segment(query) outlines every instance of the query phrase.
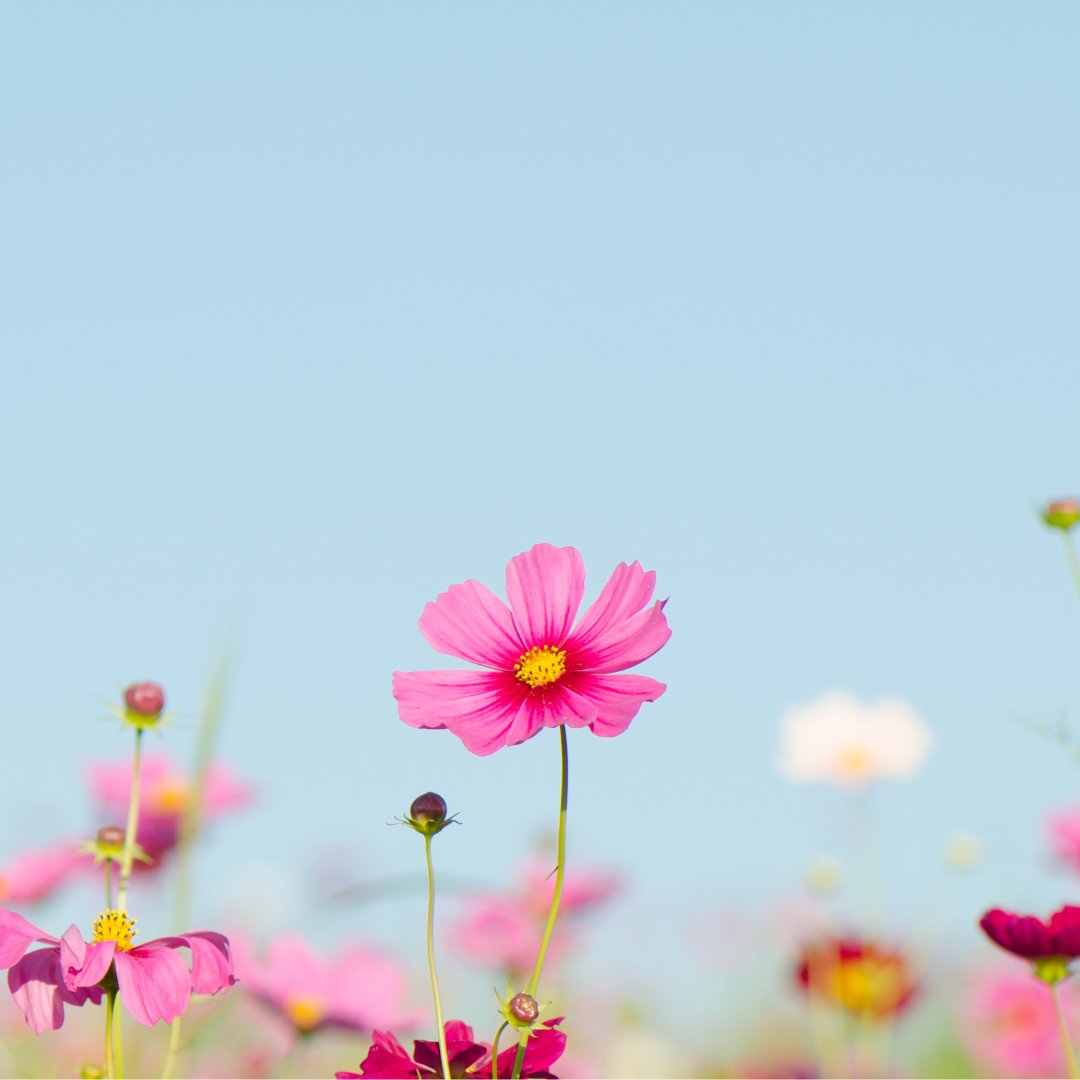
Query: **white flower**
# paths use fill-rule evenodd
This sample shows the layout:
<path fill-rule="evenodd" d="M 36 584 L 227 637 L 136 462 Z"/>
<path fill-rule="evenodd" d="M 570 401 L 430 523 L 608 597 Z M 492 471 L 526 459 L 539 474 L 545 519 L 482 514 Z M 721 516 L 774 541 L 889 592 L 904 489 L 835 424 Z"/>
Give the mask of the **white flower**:
<path fill-rule="evenodd" d="M 850 789 L 860 787 L 880 778 L 907 778 L 913 774 L 926 757 L 932 740 L 932 732 L 908 703 L 897 699 L 886 699 L 868 705 L 843 692 L 833 692 L 823 696 L 813 703 L 788 710 L 781 719 L 781 751 L 778 766 L 783 775 L 794 781 L 827 783 Z"/>

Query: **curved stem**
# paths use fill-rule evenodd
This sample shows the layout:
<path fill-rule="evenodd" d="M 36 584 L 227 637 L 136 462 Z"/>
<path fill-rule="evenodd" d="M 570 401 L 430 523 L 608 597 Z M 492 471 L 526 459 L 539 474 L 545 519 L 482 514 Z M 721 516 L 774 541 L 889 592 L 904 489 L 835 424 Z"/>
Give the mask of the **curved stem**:
<path fill-rule="evenodd" d="M 163 1068 L 161 1080 L 169 1080 L 179 1046 L 181 1026 L 183 1015 L 175 1017 L 172 1022 L 172 1028 L 169 1047 L 165 1063 Z"/>
<path fill-rule="evenodd" d="M 1058 1029 L 1068 1066 L 1070 1077 L 1074 1080 L 1080 1079 L 1076 1058 L 1061 1007 L 1058 991 L 1058 984 L 1053 982 L 1050 986 Z"/>
<path fill-rule="evenodd" d="M 132 869 L 139 807 L 140 751 L 141 747 L 142 727 L 136 727 L 132 781 L 127 825 L 121 863 L 117 903 L 117 910 L 126 911 L 128 883 Z"/>
<path fill-rule="evenodd" d="M 428 963 L 433 993 L 439 1046 L 444 1080 L 450 1080 L 450 1072 L 435 963 L 433 943 L 434 885 L 431 851 L 431 835 L 424 834 L 429 890 L 427 924 L 427 949 Z"/>
<path fill-rule="evenodd" d="M 106 994 L 106 1027 L 105 1050 L 105 1067 L 107 1080 L 114 1080 L 115 1074 L 113 1052 L 113 1018 L 115 998 L 115 991 L 109 990 Z"/>
<path fill-rule="evenodd" d="M 568 794 L 568 751 L 566 730 L 565 725 L 559 725 L 561 749 L 561 782 L 556 881 L 551 907 L 544 934 L 540 945 L 536 963 L 532 977 L 528 985 L 528 993 L 535 998 L 537 993 L 544 960 L 557 917 L 563 883 L 565 867 L 565 847 Z M 520 1041 L 512 1075 L 515 1080 L 520 1077 L 528 1032 L 524 1038 Z"/>
<path fill-rule="evenodd" d="M 497 1031 L 494 1041 L 492 1052 L 492 1080 L 498 1080 L 498 1066 L 497 1062 L 498 1056 L 498 1048 L 501 1035 L 508 1025 L 508 1021 L 504 1021 Z"/>

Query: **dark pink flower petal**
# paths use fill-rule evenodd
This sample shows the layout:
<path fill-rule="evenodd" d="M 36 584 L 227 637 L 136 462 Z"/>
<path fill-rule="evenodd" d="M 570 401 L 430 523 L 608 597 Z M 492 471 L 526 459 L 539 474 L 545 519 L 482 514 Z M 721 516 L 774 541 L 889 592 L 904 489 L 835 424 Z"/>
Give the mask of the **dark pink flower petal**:
<path fill-rule="evenodd" d="M 527 552 L 521 554 L 511 560 L 506 571 L 506 593 L 522 642 L 526 647 L 561 646 L 569 634 L 584 595 L 585 575 L 584 564 L 579 552 L 573 547 L 557 548 L 548 544 L 537 544 Z"/>
<path fill-rule="evenodd" d="M 672 635 L 662 610 L 666 601 L 659 601 L 648 610 L 641 610 L 652 596 L 655 584 L 655 572 L 644 573 L 639 563 L 635 562 L 630 567 L 623 562 L 616 569 L 598 598 L 584 614 L 566 642 L 568 668 L 575 670 L 613 672 L 634 666 L 651 656 L 663 646 Z"/>
<path fill-rule="evenodd" d="M 1041 920 L 1032 916 L 1019 916 L 996 908 L 985 914 L 980 921 L 980 926 L 991 939 L 1002 948 L 1019 956 L 1029 959 L 1055 955 L 1050 930 Z"/>
<path fill-rule="evenodd" d="M 434 1075 L 431 1070 L 417 1066 L 392 1033 L 375 1030 L 373 1034 L 373 1042 L 366 1057 L 360 1065 L 360 1077 L 378 1080 L 413 1080 Z"/>
<path fill-rule="evenodd" d="M 444 1022 L 444 1033 L 446 1038 L 448 1063 L 452 1077 L 462 1077 L 471 1066 L 489 1054 L 489 1046 L 474 1042 L 473 1028 L 461 1021 L 452 1020 Z M 437 1076 L 442 1074 L 440 1050 L 438 1040 L 415 1040 L 413 1059 L 416 1065 L 431 1069 Z"/>
<path fill-rule="evenodd" d="M 120 996 L 129 1013 L 141 1024 L 152 1028 L 161 1018 L 171 1023 L 173 1018 L 184 1013 L 188 1005 L 191 991 L 191 974 L 183 958 L 170 947 L 161 948 L 144 945 L 126 952 L 116 951 L 114 960 Z"/>
<path fill-rule="evenodd" d="M 453 585 L 434 602 L 427 604 L 419 621 L 420 630 L 433 648 L 444 654 L 459 657 L 485 667 L 501 670 L 510 669 L 526 649 L 521 640 L 512 615 L 505 604 L 480 582 L 469 580 L 462 584 Z"/>
<path fill-rule="evenodd" d="M 478 726 L 491 727 L 493 739 L 508 729 L 529 690 L 509 673 L 454 670 L 438 671 L 394 672 L 393 692 L 398 705 L 400 719 L 411 726 L 425 728 L 448 728 L 464 718 Z"/>
<path fill-rule="evenodd" d="M 93 986 L 100 982 L 110 967 L 116 946 L 115 941 L 86 943 L 76 925 L 72 924 L 61 938 L 59 954 L 62 979 L 68 990 L 75 991 L 81 987 Z"/>
<path fill-rule="evenodd" d="M 569 690 L 592 703 L 597 713 L 596 719 L 589 726 L 594 734 L 605 737 L 612 737 L 626 730 L 643 703 L 654 701 L 666 691 L 666 685 L 648 677 L 639 675 L 615 674 L 598 675 L 568 672 L 560 681 Z"/>
<path fill-rule="evenodd" d="M 235 983 L 229 939 L 222 934 L 210 931 L 191 931 L 186 934 L 156 939 L 140 945 L 140 949 L 177 948 L 186 945 L 191 951 L 192 956 L 191 973 L 191 989 L 193 993 L 213 995 L 228 989 Z"/>
<path fill-rule="evenodd" d="M 523 1078 L 556 1078 L 547 1068 L 555 1063 L 565 1050 L 566 1035 L 554 1028 L 565 1018 L 560 1017 L 547 1021 L 536 1030 L 535 1034 L 530 1036 L 527 1042 L 520 1075 Z M 517 1051 L 516 1043 L 498 1055 L 497 1073 L 500 1078 L 511 1078 Z M 477 1075 L 490 1076 L 490 1054 L 486 1068 L 477 1068 Z"/>
<path fill-rule="evenodd" d="M 64 1022 L 64 1005 L 82 1006 L 88 1000 L 100 1005 L 104 991 L 99 987 L 87 987 L 72 991 L 63 985 L 60 968 L 60 951 L 57 946 L 29 952 L 8 970 L 8 986 L 14 1000 L 24 1015 L 29 1026 L 38 1034 L 47 1029 L 58 1029 Z"/>
<path fill-rule="evenodd" d="M 55 945 L 59 945 L 59 939 L 47 934 L 31 924 L 23 916 L 0 907 L 0 969 L 9 968 L 21 957 L 32 942 L 37 941 Z"/>
<path fill-rule="evenodd" d="M 1050 921 L 1051 938 L 1055 954 L 1073 957 L 1080 956 L 1080 907 L 1066 905 L 1052 915 Z"/>

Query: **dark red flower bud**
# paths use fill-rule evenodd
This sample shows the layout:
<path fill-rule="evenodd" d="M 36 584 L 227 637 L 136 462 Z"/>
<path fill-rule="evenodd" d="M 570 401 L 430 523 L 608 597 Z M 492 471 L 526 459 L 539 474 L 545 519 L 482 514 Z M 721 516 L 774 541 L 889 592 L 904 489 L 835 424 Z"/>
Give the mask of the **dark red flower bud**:
<path fill-rule="evenodd" d="M 413 800 L 410 809 L 410 816 L 416 821 L 422 824 L 432 823 L 438 825 L 445 821 L 447 810 L 447 803 L 437 794 L 430 791 Z"/>
<path fill-rule="evenodd" d="M 540 1009 L 535 999 L 527 993 L 521 992 L 512 997 L 508 1003 L 508 1011 L 514 1018 L 524 1024 L 534 1023 L 539 1017 Z"/>
<path fill-rule="evenodd" d="M 125 704 L 130 712 L 147 717 L 153 717 L 160 714 L 164 706 L 165 701 L 163 689 L 154 682 L 147 681 L 129 686 L 124 693 Z"/>
<path fill-rule="evenodd" d="M 1049 525 L 1067 531 L 1080 520 L 1080 503 L 1075 499 L 1069 498 L 1050 502 L 1042 512 L 1043 520 Z"/>
<path fill-rule="evenodd" d="M 125 841 L 126 835 L 125 829 L 112 825 L 100 827 L 97 833 L 97 841 L 102 844 L 112 847 L 122 847 Z"/>

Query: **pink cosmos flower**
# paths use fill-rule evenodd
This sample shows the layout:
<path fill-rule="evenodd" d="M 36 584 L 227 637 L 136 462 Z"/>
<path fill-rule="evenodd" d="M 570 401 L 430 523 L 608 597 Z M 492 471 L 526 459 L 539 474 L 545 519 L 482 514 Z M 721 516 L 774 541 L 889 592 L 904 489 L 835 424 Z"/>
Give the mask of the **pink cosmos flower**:
<path fill-rule="evenodd" d="M 613 674 L 637 665 L 658 651 L 671 636 L 660 600 L 646 609 L 655 589 L 655 572 L 644 572 L 639 563 L 619 565 L 596 600 L 574 626 L 584 592 L 584 564 L 577 549 L 540 544 L 511 560 L 505 573 L 509 607 L 474 579 L 451 587 L 426 607 L 419 621 L 421 631 L 435 650 L 484 666 L 489 671 L 455 670 L 394 673 L 394 692 L 401 720 L 413 727 L 451 730 L 475 754 L 486 755 L 533 737 L 543 727 L 589 727 L 595 734 L 608 737 L 624 732 L 643 702 L 657 700 L 667 686 L 646 676 Z"/>
<path fill-rule="evenodd" d="M 265 962 L 258 961 L 243 936 L 233 936 L 233 949 L 238 977 L 245 988 L 291 1022 L 299 1034 L 330 1026 L 353 1030 L 370 1030 L 377 1026 L 411 1026 L 421 1021 L 424 1014 L 408 1010 L 403 1006 L 408 984 L 400 966 L 389 957 L 365 945 L 353 945 L 345 948 L 331 961 L 322 960 L 300 935 L 288 934 L 276 938 L 268 948 Z"/>
<path fill-rule="evenodd" d="M 63 1026 L 65 1005 L 82 1006 L 88 999 L 98 1005 L 106 988 L 102 984 L 112 975 L 126 1009 L 140 1023 L 151 1027 L 163 1018 L 168 1023 L 185 1012 L 191 993 L 214 994 L 227 989 L 234 981 L 228 938 L 212 931 L 195 931 L 179 936 L 156 939 L 141 945 L 133 945 L 134 921 L 123 912 L 109 911 L 94 922 L 94 941 L 86 942 L 74 924 L 59 939 L 44 932 L 16 913 L 0 908 L 0 969 L 8 968 L 8 985 L 14 999 L 36 1033 Z M 192 960 L 191 970 L 175 949 L 189 947 Z M 48 947 L 27 952 L 30 943 L 43 941 Z"/>
<path fill-rule="evenodd" d="M 73 872 L 82 867 L 86 860 L 81 857 L 76 842 L 68 841 L 45 848 L 18 852 L 0 871 L 0 903 L 35 903 L 44 899 L 66 882 Z"/>
<path fill-rule="evenodd" d="M 178 842 L 180 825 L 191 793 L 191 782 L 168 755 L 149 753 L 144 756 L 140 771 L 140 804 L 137 831 L 137 842 L 154 861 L 150 864 L 136 862 L 133 868 L 136 872 L 160 869 L 162 859 Z M 125 820 L 130 797 L 132 766 L 130 759 L 116 764 L 93 763 L 87 772 L 91 793 L 104 812 L 113 814 L 120 820 Z M 208 820 L 245 807 L 253 801 L 253 792 L 224 765 L 214 762 L 208 770 L 205 794 L 204 816 Z"/>
<path fill-rule="evenodd" d="M 1049 986 L 1024 972 L 1014 970 L 985 974 L 973 985 L 965 997 L 960 1016 L 960 1031 L 965 1047 L 982 1071 L 1013 1077 L 1044 1077 L 1065 1075 L 1065 1064 Z M 1071 982 L 1064 982 L 1059 985 L 1064 1015 L 1074 1017 L 1080 1004 L 1080 997 Z"/>
<path fill-rule="evenodd" d="M 415 1040 L 411 1058 L 391 1032 L 375 1031 L 373 1043 L 358 1072 L 335 1072 L 336 1080 L 409 1080 L 442 1075 L 439 1045 L 436 1040 Z M 452 1019 L 444 1024 L 450 1075 L 456 1078 L 492 1077 L 491 1044 L 475 1041 L 472 1027 Z M 560 1017 L 542 1023 L 527 1043 L 520 1074 L 521 1078 L 556 1078 L 548 1069 L 562 1056 L 566 1043 L 566 1035 L 555 1028 L 564 1019 Z M 499 1078 L 511 1078 L 517 1047 L 516 1038 L 509 1047 L 499 1053 L 496 1068 Z"/>
<path fill-rule="evenodd" d="M 1052 814 L 1047 818 L 1047 830 L 1055 857 L 1075 870 L 1080 871 L 1080 807 Z"/>

